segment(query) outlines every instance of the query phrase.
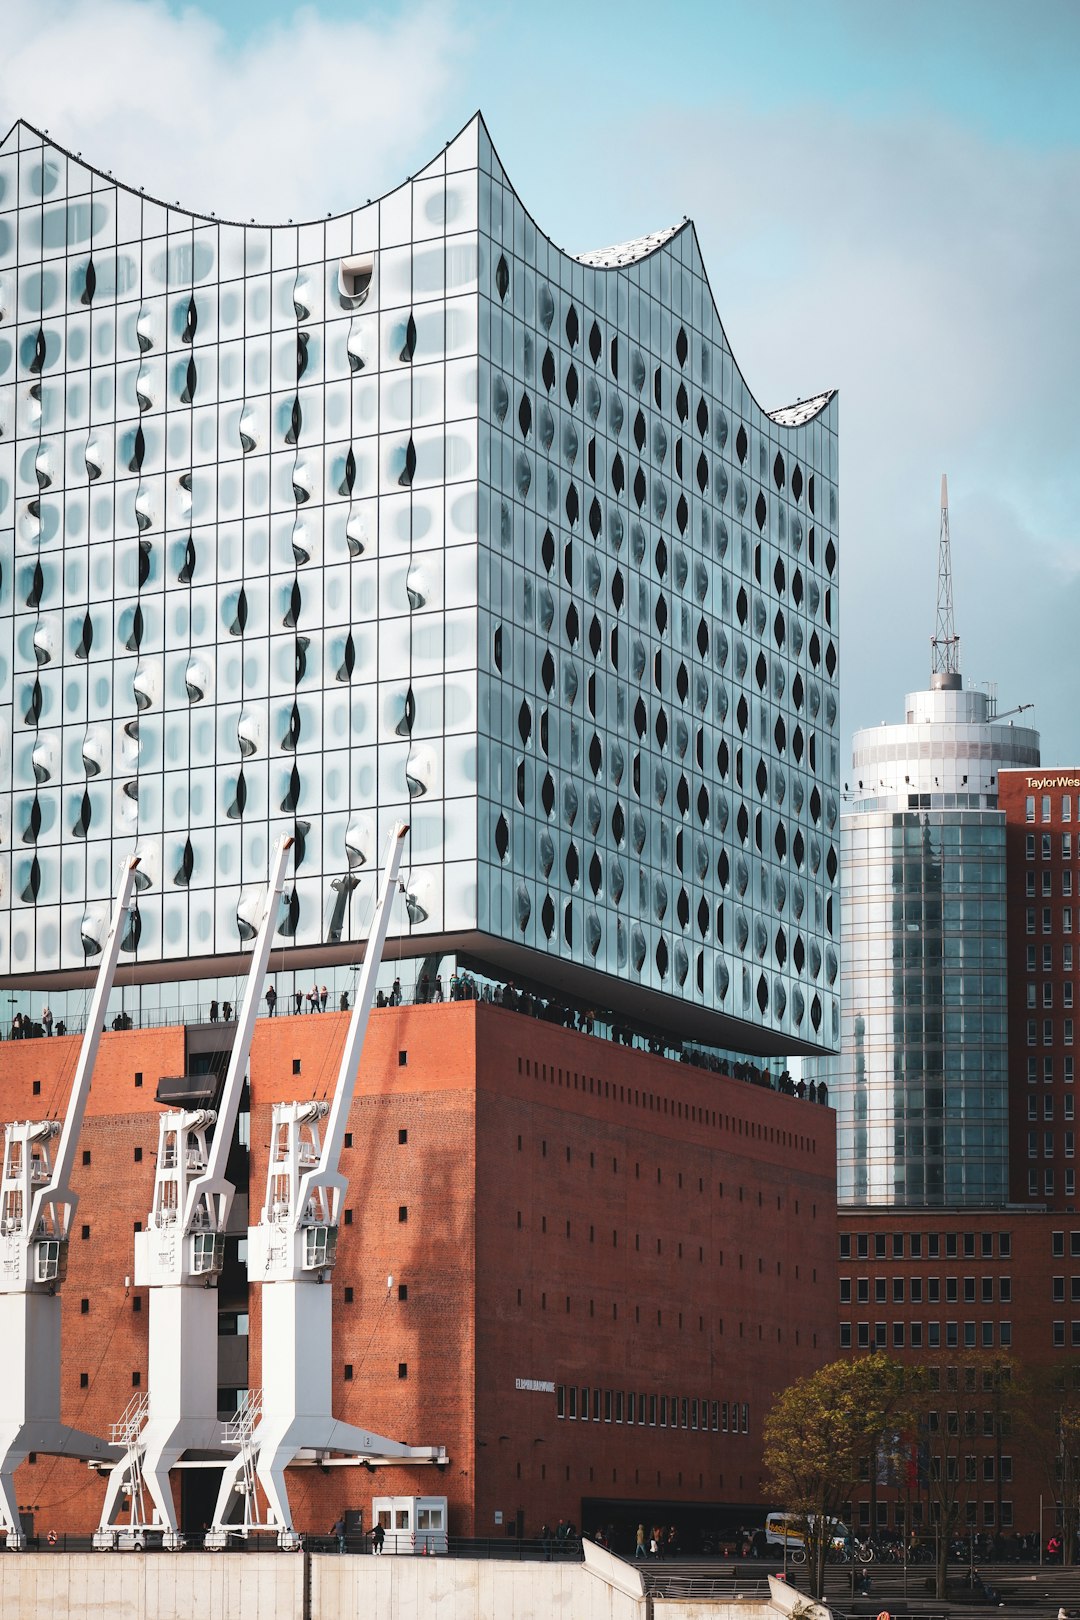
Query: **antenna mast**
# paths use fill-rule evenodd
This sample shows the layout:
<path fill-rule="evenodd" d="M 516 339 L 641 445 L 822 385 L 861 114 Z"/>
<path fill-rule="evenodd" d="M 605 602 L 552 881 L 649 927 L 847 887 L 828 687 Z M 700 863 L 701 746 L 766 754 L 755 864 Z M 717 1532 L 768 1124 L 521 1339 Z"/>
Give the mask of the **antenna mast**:
<path fill-rule="evenodd" d="M 936 630 L 932 640 L 932 688 L 937 689 L 959 689 L 962 683 L 959 655 L 959 637 L 955 625 L 953 602 L 951 551 L 949 523 L 947 477 L 943 473 L 941 483 Z"/>

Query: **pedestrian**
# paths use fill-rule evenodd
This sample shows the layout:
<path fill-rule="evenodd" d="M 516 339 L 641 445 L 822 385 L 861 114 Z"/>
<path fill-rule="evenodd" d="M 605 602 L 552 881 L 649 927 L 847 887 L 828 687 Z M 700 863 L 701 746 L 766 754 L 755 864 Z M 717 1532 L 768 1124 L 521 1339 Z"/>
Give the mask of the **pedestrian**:
<path fill-rule="evenodd" d="M 224 1001 L 222 1005 L 222 1013 L 223 1021 L 228 1022 L 232 1020 L 233 1014 L 233 1007 L 231 1001 Z"/>
<path fill-rule="evenodd" d="M 271 984 L 266 991 L 264 998 L 267 1006 L 268 1015 L 272 1017 L 276 1015 L 277 993 L 275 987 Z"/>
<path fill-rule="evenodd" d="M 551 1551 L 552 1531 L 546 1520 L 541 1526 L 540 1537 L 543 1561 L 550 1561 L 551 1557 Z"/>
<path fill-rule="evenodd" d="M 11 1026 L 11 1039 L 21 1039 L 23 1036 L 23 1021 L 22 1014 L 17 1012 L 14 1016 Z"/>
<path fill-rule="evenodd" d="M 325 1012 L 327 1008 L 328 998 L 328 988 L 324 983 L 321 987 L 319 995 L 320 1011 Z"/>
<path fill-rule="evenodd" d="M 297 1016 L 302 1013 L 303 997 L 301 990 L 296 989 L 293 996 L 294 1004 L 294 1011 Z"/>
<path fill-rule="evenodd" d="M 436 1003 L 442 1003 L 444 1000 L 444 995 L 441 975 L 436 975 L 432 995 L 432 1001 Z"/>
<path fill-rule="evenodd" d="M 374 1527 L 372 1533 L 372 1541 L 373 1553 L 378 1554 L 382 1553 L 385 1537 L 385 1529 L 381 1523 L 377 1523 Z"/>
<path fill-rule="evenodd" d="M 313 985 L 306 993 L 307 1008 L 309 1015 L 318 1011 L 318 985 Z"/>
<path fill-rule="evenodd" d="M 349 991 L 343 990 L 340 995 L 339 1002 L 339 1010 L 346 1013 L 349 1009 Z"/>
<path fill-rule="evenodd" d="M 217 1000 L 211 999 L 209 1006 L 209 1021 L 217 1023 L 219 1015 L 219 1008 Z"/>
<path fill-rule="evenodd" d="M 659 1558 L 660 1554 L 658 1535 L 655 1527 L 649 1541 L 649 1558 L 655 1561 Z"/>
<path fill-rule="evenodd" d="M 50 1008 L 47 1004 L 43 1009 L 42 1014 L 42 1023 L 46 1037 L 51 1037 L 53 1030 L 53 1015 Z"/>
<path fill-rule="evenodd" d="M 643 1559 L 646 1557 L 645 1536 L 644 1524 L 639 1523 L 636 1533 L 635 1550 L 635 1559 L 639 1558 Z"/>
<path fill-rule="evenodd" d="M 429 1000 L 429 978 L 426 971 L 421 974 L 417 985 L 416 994 L 416 1002 L 421 1005 L 426 1004 Z"/>
<path fill-rule="evenodd" d="M 339 1553 L 345 1551 L 345 1522 L 344 1517 L 339 1515 L 331 1529 L 330 1533 L 337 1541 Z"/>
<path fill-rule="evenodd" d="M 397 1006 L 401 1004 L 402 994 L 400 978 L 395 976 L 389 998 L 389 1004 L 393 1006 Z"/>

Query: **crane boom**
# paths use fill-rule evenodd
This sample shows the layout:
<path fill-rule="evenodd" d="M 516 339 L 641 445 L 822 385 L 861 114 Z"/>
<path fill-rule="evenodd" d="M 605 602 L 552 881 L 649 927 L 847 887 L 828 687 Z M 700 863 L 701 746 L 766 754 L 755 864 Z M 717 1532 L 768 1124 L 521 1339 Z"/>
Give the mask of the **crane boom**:
<path fill-rule="evenodd" d="M 122 938 L 122 930 L 127 914 L 139 858 L 133 855 L 125 864 L 90 1004 L 57 1152 L 49 1182 L 35 1193 L 28 1224 L 30 1232 L 36 1232 L 47 1205 L 53 1210 L 53 1223 L 62 1228 L 57 1235 L 66 1240 L 78 1198 L 70 1189 L 70 1181 L 105 1015 L 115 976 Z"/>
<path fill-rule="evenodd" d="M 262 1284 L 263 1388 L 249 1393 L 249 1403 L 234 1426 L 239 1451 L 224 1473 L 207 1548 L 224 1548 L 230 1533 L 229 1518 L 237 1492 L 243 1503 L 242 1536 L 267 1527 L 276 1530 L 281 1547 L 297 1546 L 284 1472 L 301 1450 L 322 1455 L 335 1451 L 369 1461 L 446 1465 L 444 1447 L 407 1445 L 336 1420 L 332 1414 L 332 1288 L 311 1286 L 329 1282 L 335 1262 L 341 1206 L 348 1185 L 338 1167 L 394 898 L 407 825 L 395 825 L 330 1106 L 318 1099 L 274 1104 L 265 1199 L 259 1223 L 248 1231 L 249 1282 Z M 260 1486 L 267 1503 L 267 1520 L 261 1519 L 256 1485 Z M 327 1119 L 325 1140 L 320 1148 L 319 1127 Z"/>
<path fill-rule="evenodd" d="M 237 1017 L 236 1032 L 218 1111 L 218 1118 L 203 1172 L 189 1183 L 184 1214 L 184 1231 L 190 1231 L 195 1220 L 205 1219 L 216 1232 L 224 1232 L 234 1192 L 224 1173 L 235 1127 L 262 988 L 271 949 L 278 902 L 282 893 L 286 863 L 294 839 L 284 836 L 276 846 L 272 859 L 264 909 Z"/>
<path fill-rule="evenodd" d="M 396 823 L 392 831 L 390 847 L 384 871 L 371 934 L 368 940 L 318 1166 L 304 1175 L 294 1216 L 297 1220 L 318 1187 L 331 1190 L 332 1204 L 329 1217 L 336 1224 L 346 1186 L 338 1171 L 348 1117 L 353 1099 L 366 1032 L 391 914 L 405 838 L 409 830 L 408 824 Z"/>
<path fill-rule="evenodd" d="M 61 1353 L 62 1307 L 58 1291 L 65 1277 L 67 1244 L 78 1196 L 70 1184 L 107 1003 L 112 990 L 138 859 L 132 856 L 125 862 L 91 1000 L 63 1120 L 16 1121 L 6 1125 L 0 1195 L 0 1528 L 11 1550 L 25 1546 L 14 1483 L 15 1471 L 30 1452 L 107 1461 L 113 1454 L 104 1440 L 71 1428 L 61 1421 Z M 55 1158 L 50 1157 L 50 1145 L 59 1138 Z"/>
<path fill-rule="evenodd" d="M 114 1426 L 114 1436 L 127 1452 L 110 1476 L 95 1546 L 108 1549 L 118 1543 L 117 1520 L 127 1493 L 131 1504 L 130 1530 L 136 1541 L 148 1531 L 161 1533 L 166 1548 L 183 1548 L 170 1481 L 170 1469 L 189 1450 L 230 1451 L 217 1415 L 218 1327 L 216 1280 L 224 1261 L 225 1234 L 235 1190 L 224 1174 L 233 1137 L 292 838 L 283 837 L 272 854 L 262 914 L 239 1008 L 233 1043 L 218 1109 L 172 1110 L 161 1115 L 153 1204 L 147 1225 L 135 1238 L 135 1282 L 149 1287 L 148 1395 Z"/>

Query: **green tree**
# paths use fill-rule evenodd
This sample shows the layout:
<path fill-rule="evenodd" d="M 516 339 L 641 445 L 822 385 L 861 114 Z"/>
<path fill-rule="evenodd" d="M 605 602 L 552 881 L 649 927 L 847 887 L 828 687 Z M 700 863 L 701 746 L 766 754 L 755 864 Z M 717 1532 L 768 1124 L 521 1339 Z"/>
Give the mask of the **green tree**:
<path fill-rule="evenodd" d="M 779 1395 L 764 1424 L 764 1462 L 770 1488 L 785 1511 L 802 1516 L 806 1525 L 806 1543 L 811 1592 L 817 1598 L 823 1597 L 825 1565 L 832 1527 L 858 1483 L 861 1463 L 874 1449 L 885 1428 L 907 1426 L 905 1368 L 885 1355 L 875 1354 L 857 1359 L 836 1361 L 797 1381 Z"/>

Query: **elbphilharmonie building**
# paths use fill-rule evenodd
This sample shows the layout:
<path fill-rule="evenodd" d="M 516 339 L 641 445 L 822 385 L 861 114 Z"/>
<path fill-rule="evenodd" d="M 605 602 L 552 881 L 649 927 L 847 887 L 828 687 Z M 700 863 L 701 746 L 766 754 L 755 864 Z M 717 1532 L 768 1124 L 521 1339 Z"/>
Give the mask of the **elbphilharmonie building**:
<path fill-rule="evenodd" d="M 238 972 L 277 833 L 295 835 L 295 866 L 274 969 L 323 977 L 348 968 L 367 929 L 381 847 L 395 819 L 412 826 L 393 950 L 444 971 L 459 961 L 711 1044 L 749 1053 L 820 1052 L 838 1040 L 837 403 L 829 392 L 771 414 L 758 405 L 731 356 L 690 222 L 604 251 L 571 256 L 549 241 L 518 199 L 477 116 L 425 169 L 385 196 L 340 217 L 274 227 L 217 220 L 158 202 L 98 171 L 21 122 L 0 145 L 0 973 L 8 988 L 43 987 L 55 1004 L 85 983 L 101 947 L 119 858 L 139 851 L 141 891 L 122 957 L 139 995 Z"/>

